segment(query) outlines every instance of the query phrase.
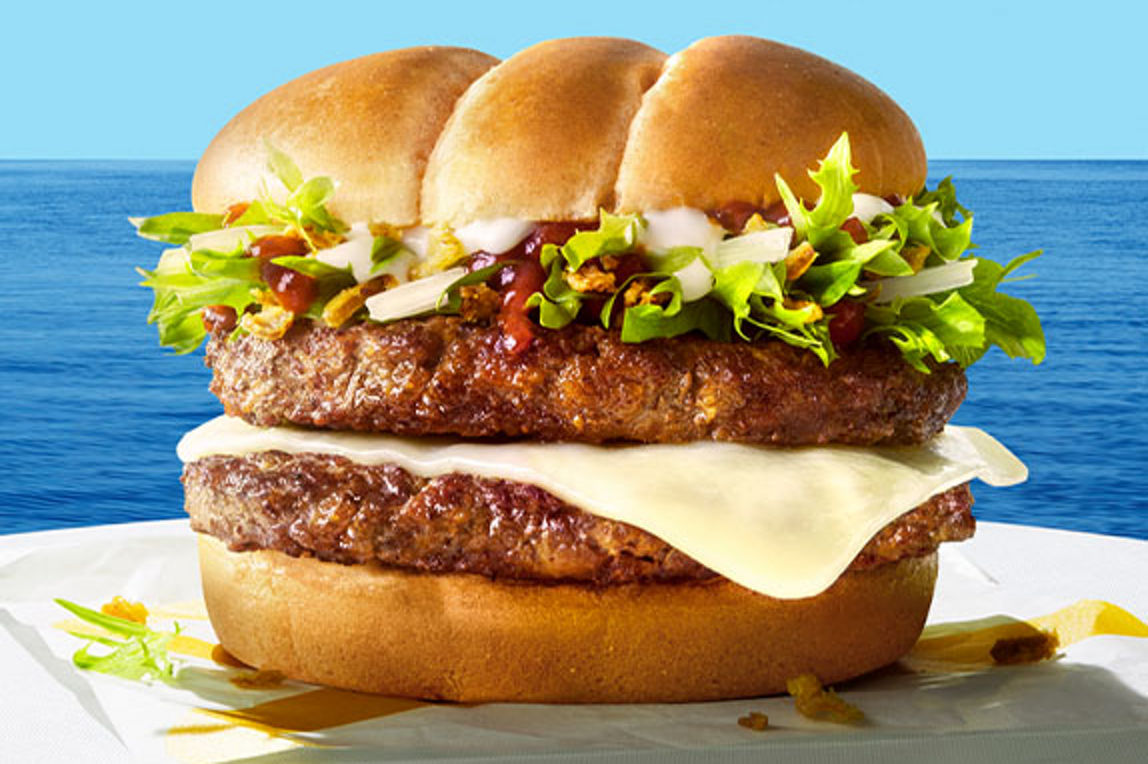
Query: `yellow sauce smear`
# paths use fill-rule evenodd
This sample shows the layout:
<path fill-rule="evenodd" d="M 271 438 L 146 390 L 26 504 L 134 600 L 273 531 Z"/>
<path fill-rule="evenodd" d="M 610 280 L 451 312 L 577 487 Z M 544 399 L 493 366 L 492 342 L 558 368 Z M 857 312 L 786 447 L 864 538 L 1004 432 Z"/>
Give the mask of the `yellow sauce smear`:
<path fill-rule="evenodd" d="M 231 710 L 197 709 L 200 713 L 264 731 L 270 734 L 312 732 L 403 712 L 428 705 L 422 701 L 366 694 L 334 689 L 323 688 L 258 704 L 247 708 Z"/>
<path fill-rule="evenodd" d="M 1082 600 L 1049 614 L 1023 621 L 1001 615 L 978 620 L 928 626 L 904 662 L 911 669 L 928 672 L 945 672 L 981 669 L 995 664 L 990 652 L 998 640 L 1031 638 L 1046 634 L 1055 635 L 1061 648 L 1094 636 L 1109 635 L 1148 638 L 1148 625 L 1124 609 L 1111 603 L 1099 600 Z"/>

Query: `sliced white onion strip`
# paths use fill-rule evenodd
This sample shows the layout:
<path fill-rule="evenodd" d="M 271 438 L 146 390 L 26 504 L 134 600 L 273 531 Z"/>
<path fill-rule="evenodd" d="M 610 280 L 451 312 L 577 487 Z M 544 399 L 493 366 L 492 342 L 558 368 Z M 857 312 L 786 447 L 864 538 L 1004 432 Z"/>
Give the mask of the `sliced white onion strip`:
<path fill-rule="evenodd" d="M 780 227 L 768 230 L 752 232 L 724 240 L 717 245 L 716 252 L 717 267 L 724 267 L 740 262 L 774 263 L 785 259 L 788 255 L 794 229 L 787 227 Z"/>
<path fill-rule="evenodd" d="M 231 252 L 241 245 L 246 245 L 256 239 L 264 236 L 278 234 L 283 231 L 283 226 L 256 225 L 227 228 L 197 234 L 190 236 L 187 244 L 188 250 L 209 250 L 219 252 Z"/>
<path fill-rule="evenodd" d="M 874 195 L 862 193 L 854 193 L 852 197 L 854 211 L 852 215 L 865 223 L 870 223 L 874 217 L 880 214 L 887 214 L 893 212 L 894 207 L 880 197 Z"/>
<path fill-rule="evenodd" d="M 930 294 L 963 287 L 973 282 L 973 272 L 978 260 L 970 259 L 927 268 L 911 276 L 885 278 L 860 284 L 867 288 L 880 287 L 874 302 L 879 304 L 890 302 L 898 298 L 905 298 Z"/>
<path fill-rule="evenodd" d="M 386 322 L 427 313 L 435 309 L 444 290 L 467 272 L 461 267 L 455 267 L 439 273 L 407 283 L 368 298 L 365 303 L 371 319 L 380 322 Z"/>
<path fill-rule="evenodd" d="M 358 223 L 350 228 L 343 243 L 316 253 L 316 259 L 333 267 L 342 268 L 350 266 L 355 280 L 360 283 L 370 280 L 372 267 L 371 252 L 373 247 L 374 237 L 370 234 L 366 224 Z"/>
<path fill-rule="evenodd" d="M 682 289 L 682 298 L 684 302 L 691 302 L 702 298 L 712 290 L 714 281 L 713 275 L 700 257 L 693 260 L 689 265 L 675 272 L 674 276 L 678 279 Z"/>

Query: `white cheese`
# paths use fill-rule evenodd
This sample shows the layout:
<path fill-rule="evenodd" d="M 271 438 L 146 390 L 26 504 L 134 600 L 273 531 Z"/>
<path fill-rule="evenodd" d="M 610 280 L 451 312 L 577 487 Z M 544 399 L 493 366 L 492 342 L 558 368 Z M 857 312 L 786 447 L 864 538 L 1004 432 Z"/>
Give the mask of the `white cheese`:
<path fill-rule="evenodd" d="M 718 573 L 750 589 L 781 598 L 811 597 L 826 589 L 844 571 L 870 538 L 888 522 L 938 493 L 977 477 L 993 485 L 1010 485 L 1027 479 L 1027 469 L 999 443 L 980 430 L 951 426 L 925 446 L 909 448 L 828 447 L 785 449 L 712 442 L 677 444 L 596 446 L 586 444 L 522 442 L 495 444 L 289 428 L 255 428 L 235 418 L 218 417 L 185 435 L 177 453 L 185 463 L 212 455 L 237 455 L 268 450 L 332 453 L 366 464 L 394 463 L 422 477 L 461 472 L 534 484 L 593 514 L 641 527 Z"/>

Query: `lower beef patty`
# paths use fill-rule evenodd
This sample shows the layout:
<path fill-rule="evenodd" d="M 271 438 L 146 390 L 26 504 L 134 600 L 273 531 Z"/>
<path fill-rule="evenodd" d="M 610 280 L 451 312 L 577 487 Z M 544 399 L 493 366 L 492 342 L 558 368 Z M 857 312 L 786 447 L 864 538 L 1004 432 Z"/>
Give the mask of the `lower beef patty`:
<path fill-rule="evenodd" d="M 466 572 L 504 579 L 605 584 L 705 580 L 718 575 L 650 534 L 627 524 L 591 515 L 532 485 L 455 473 L 428 479 L 416 476 L 395 465 L 362 465 L 337 456 L 270 451 L 239 457 L 213 456 L 187 464 L 183 476 L 187 507 L 193 529 L 224 541 L 232 551 L 269 549 L 346 564 L 371 562 L 428 572 Z M 889 524 L 872 539 L 852 563 L 851 570 L 871 568 L 888 562 L 932 552 L 943 541 L 962 540 L 973 535 L 972 496 L 966 484 L 937 495 Z"/>
<path fill-rule="evenodd" d="M 857 343 L 827 367 L 813 353 L 779 342 L 715 342 L 695 335 L 624 344 L 616 331 L 574 324 L 559 331 L 542 330 L 524 354 L 509 353 L 499 328 L 469 324 L 456 317 L 437 316 L 382 325 L 360 324 L 340 331 L 302 320 L 279 340 L 215 333 L 205 356 L 214 373 L 211 388 L 229 413 L 258 426 L 292 425 L 383 432 L 412 436 L 439 434 L 476 438 L 504 436 L 582 442 L 685 442 L 708 439 L 789 446 L 834 443 L 903 445 L 921 443 L 938 434 L 965 397 L 966 376 L 954 362 L 936 366 L 929 375 L 912 369 L 889 342 Z"/>

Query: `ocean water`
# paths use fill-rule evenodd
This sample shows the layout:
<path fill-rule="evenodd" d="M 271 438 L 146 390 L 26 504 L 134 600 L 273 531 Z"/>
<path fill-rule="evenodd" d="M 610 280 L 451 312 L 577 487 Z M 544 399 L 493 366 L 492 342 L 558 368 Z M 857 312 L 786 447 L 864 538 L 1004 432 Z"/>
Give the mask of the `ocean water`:
<path fill-rule="evenodd" d="M 191 162 L 48 162 L 0 161 L 0 510 L 0 533 L 177 517 L 182 515 L 176 443 L 183 432 L 222 411 L 210 392 L 201 354 L 173 357 L 159 347 L 153 327 L 145 325 L 151 291 L 138 287 L 134 266 L 152 267 L 163 246 L 136 238 L 126 218 L 188 208 Z M 978 518 L 1148 538 L 1148 214 L 1148 162 L 934 162 L 931 181 L 953 174 L 962 202 L 976 212 L 974 236 L 982 254 L 1001 260 L 1041 247 L 1046 254 L 1025 269 L 1038 277 L 1012 286 L 1012 292 L 1034 303 L 1043 318 L 1049 357 L 1039 368 L 994 352 L 970 369 L 970 394 L 954 421 L 987 429 L 1015 451 L 1031 468 L 1030 482 L 1007 490 L 976 486 Z"/>

